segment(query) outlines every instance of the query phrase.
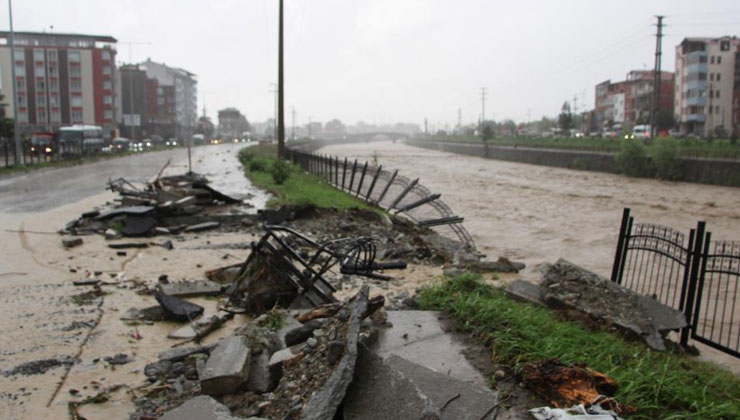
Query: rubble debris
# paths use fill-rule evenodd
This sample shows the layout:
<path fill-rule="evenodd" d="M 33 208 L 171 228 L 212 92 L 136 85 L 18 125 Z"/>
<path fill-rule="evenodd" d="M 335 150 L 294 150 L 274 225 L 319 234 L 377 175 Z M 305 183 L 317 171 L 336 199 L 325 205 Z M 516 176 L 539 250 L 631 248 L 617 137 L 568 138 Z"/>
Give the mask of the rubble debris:
<path fill-rule="evenodd" d="M 105 230 L 104 235 L 105 239 L 108 240 L 113 240 L 120 239 L 122 236 L 121 232 L 117 230 L 110 228 Z"/>
<path fill-rule="evenodd" d="M 285 334 L 284 341 L 287 346 L 291 346 L 302 343 L 312 336 L 315 330 L 324 326 L 326 322 L 321 319 L 314 319 L 303 324 L 289 331 Z"/>
<path fill-rule="evenodd" d="M 221 293 L 223 287 L 219 284 L 208 280 L 201 280 L 173 282 L 169 282 L 159 285 L 160 290 L 167 295 L 179 297 L 186 297 L 204 295 L 217 295 Z"/>
<path fill-rule="evenodd" d="M 209 354 L 216 345 L 210 345 L 208 346 L 182 347 L 178 348 L 173 348 L 160 352 L 158 356 L 159 361 L 163 361 L 176 362 L 181 361 L 190 356 L 194 354 L 201 353 Z"/>
<path fill-rule="evenodd" d="M 247 381 L 249 373 L 251 349 L 247 346 L 247 341 L 245 337 L 236 335 L 221 340 L 210 354 L 200 379 L 202 393 L 209 395 L 216 395 L 233 394 Z"/>
<path fill-rule="evenodd" d="M 142 216 L 150 214 L 154 212 L 155 207 L 151 206 L 124 206 L 100 214 L 95 218 L 99 220 L 108 219 L 119 216 Z"/>
<path fill-rule="evenodd" d="M 138 242 L 126 242 L 124 243 L 110 243 L 109 242 L 108 247 L 112 249 L 119 249 L 140 248 L 148 248 L 149 245 L 146 243 Z"/>
<path fill-rule="evenodd" d="M 73 281 L 73 285 L 78 286 L 94 286 L 99 285 L 101 281 L 98 279 L 87 279 L 83 280 Z"/>
<path fill-rule="evenodd" d="M 205 275 L 207 279 L 221 284 L 234 282 L 237 277 L 241 269 L 242 263 L 237 263 L 239 264 L 235 264 L 206 271 Z"/>
<path fill-rule="evenodd" d="M 160 420 L 236 420 L 239 418 L 231 416 L 231 411 L 225 406 L 214 399 L 206 395 L 202 395 L 193 398 L 187 401 L 179 407 L 167 412 Z"/>
<path fill-rule="evenodd" d="M 604 396 L 612 397 L 618 389 L 618 385 L 615 380 L 582 364 L 565 365 L 556 359 L 546 359 L 535 363 L 526 363 L 522 365 L 522 378 L 524 385 L 542 397 L 547 403 L 556 408 L 564 408 L 582 404 L 589 405 L 599 401 Z M 618 414 L 633 412 L 634 408 L 614 402 L 612 409 Z"/>
<path fill-rule="evenodd" d="M 167 250 L 170 250 L 174 249 L 174 246 L 171 240 L 168 240 L 159 245 Z"/>
<path fill-rule="evenodd" d="M 210 222 L 205 222 L 194 225 L 187 226 L 184 231 L 187 232 L 198 232 L 216 228 L 220 226 L 220 223 L 216 221 L 208 221 Z"/>
<path fill-rule="evenodd" d="M 128 355 L 121 353 L 120 353 L 113 356 L 107 356 L 103 358 L 103 360 L 111 365 L 121 365 L 129 363 L 133 361 Z"/>
<path fill-rule="evenodd" d="M 62 239 L 62 244 L 64 248 L 71 248 L 79 246 L 83 244 L 83 239 L 81 238 L 64 238 L 66 239 Z"/>
<path fill-rule="evenodd" d="M 164 309 L 160 306 L 153 306 L 149 307 L 140 309 L 136 308 L 131 308 L 123 314 L 120 319 L 124 321 L 133 321 L 156 322 L 162 321 L 165 317 L 165 313 Z"/>
<path fill-rule="evenodd" d="M 80 360 L 76 358 L 68 356 L 60 356 L 58 357 L 32 361 L 21 364 L 9 370 L 2 372 L 3 376 L 8 377 L 18 375 L 23 375 L 25 376 L 43 374 L 49 370 L 62 366 L 69 366 L 80 362 Z"/>
<path fill-rule="evenodd" d="M 544 302 L 542 298 L 542 294 L 538 285 L 521 279 L 518 279 L 508 284 L 505 290 L 509 296 L 517 300 L 524 302 L 532 303 L 540 306 L 544 306 Z"/>
<path fill-rule="evenodd" d="M 164 311 L 165 317 L 174 321 L 184 322 L 192 320 L 196 318 L 203 313 L 204 309 L 203 307 L 176 297 L 170 296 L 161 292 L 155 292 L 155 297 Z"/>
<path fill-rule="evenodd" d="M 343 307 L 343 303 L 333 303 L 319 306 L 299 315 L 297 318 L 298 322 L 304 323 L 316 319 L 321 318 L 325 318 L 333 316 Z"/>
<path fill-rule="evenodd" d="M 685 316 L 682 312 L 666 306 L 647 296 L 642 296 L 611 281 L 561 258 L 557 263 L 543 267 L 542 279 L 539 286 L 545 303 L 550 307 L 573 309 L 633 333 L 642 338 L 653 350 L 665 351 L 665 335 L 672 330 L 677 330 L 686 326 Z"/>

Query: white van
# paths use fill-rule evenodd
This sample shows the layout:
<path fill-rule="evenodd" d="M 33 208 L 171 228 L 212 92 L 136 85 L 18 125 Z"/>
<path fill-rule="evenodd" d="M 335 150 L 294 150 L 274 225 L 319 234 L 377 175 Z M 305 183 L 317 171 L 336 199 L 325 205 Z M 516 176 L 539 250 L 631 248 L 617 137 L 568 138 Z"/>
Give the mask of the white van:
<path fill-rule="evenodd" d="M 632 130 L 632 134 L 631 138 L 634 139 L 645 139 L 650 138 L 651 132 L 651 126 L 649 125 L 636 125 Z"/>

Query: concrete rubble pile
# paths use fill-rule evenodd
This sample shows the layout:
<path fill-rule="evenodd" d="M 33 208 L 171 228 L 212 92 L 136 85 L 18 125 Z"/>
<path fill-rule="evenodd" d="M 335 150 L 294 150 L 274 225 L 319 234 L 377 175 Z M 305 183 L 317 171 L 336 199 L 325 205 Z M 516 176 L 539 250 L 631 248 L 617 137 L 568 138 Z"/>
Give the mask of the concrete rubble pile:
<path fill-rule="evenodd" d="M 219 217 L 205 211 L 210 207 L 241 203 L 240 201 L 219 192 L 208 185 L 208 180 L 203 176 L 192 172 L 181 175 L 169 176 L 158 176 L 142 188 L 138 188 L 123 178 L 108 182 L 107 189 L 120 195 L 111 206 L 105 209 L 95 210 L 84 213 L 77 219 L 70 222 L 62 229 L 62 233 L 77 235 L 96 234 L 104 234 L 107 239 L 119 239 L 123 237 L 142 237 L 200 231 L 220 227 Z"/>

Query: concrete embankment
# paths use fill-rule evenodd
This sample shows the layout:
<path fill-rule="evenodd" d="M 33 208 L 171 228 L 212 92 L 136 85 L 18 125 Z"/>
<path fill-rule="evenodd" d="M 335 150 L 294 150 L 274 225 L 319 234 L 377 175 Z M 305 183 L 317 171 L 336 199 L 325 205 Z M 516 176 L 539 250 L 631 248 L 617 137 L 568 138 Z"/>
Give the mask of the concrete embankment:
<path fill-rule="evenodd" d="M 406 144 L 433 150 L 486 158 L 548 166 L 612 173 L 619 173 L 620 169 L 615 159 L 615 154 L 601 152 L 523 147 L 485 145 L 478 143 L 446 142 L 429 140 L 409 139 Z M 698 183 L 732 186 L 740 186 L 740 161 L 731 160 L 696 158 L 679 158 L 682 171 L 682 181 Z"/>

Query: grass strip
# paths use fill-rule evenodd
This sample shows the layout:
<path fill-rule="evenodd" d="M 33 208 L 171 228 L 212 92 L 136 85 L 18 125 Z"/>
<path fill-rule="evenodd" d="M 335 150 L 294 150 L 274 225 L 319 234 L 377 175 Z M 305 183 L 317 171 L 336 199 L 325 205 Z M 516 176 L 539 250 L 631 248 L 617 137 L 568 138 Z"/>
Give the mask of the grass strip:
<path fill-rule="evenodd" d="M 371 207 L 360 199 L 352 196 L 330 185 L 321 177 L 307 173 L 298 165 L 276 159 L 276 146 L 259 145 L 259 146 L 245 147 L 239 151 L 238 157 L 244 168 L 245 174 L 252 182 L 257 187 L 271 192 L 274 196 L 267 204 L 271 207 L 278 207 L 284 205 L 311 205 L 324 208 L 351 209 L 349 208 L 370 209 Z"/>
<path fill-rule="evenodd" d="M 699 361 L 687 355 L 652 351 L 642 343 L 629 340 L 614 332 L 588 330 L 575 323 L 559 320 L 554 311 L 509 299 L 503 290 L 497 289 L 483 283 L 478 275 L 466 273 L 451 279 L 443 280 L 422 291 L 418 299 L 422 308 L 447 311 L 458 321 L 462 329 L 481 340 L 491 348 L 494 362 L 510 366 L 519 374 L 522 364 L 554 357 L 565 363 L 583 363 L 614 378 L 621 386 L 615 397 L 619 402 L 634 406 L 639 411 L 629 417 L 635 419 L 740 419 L 740 378 L 711 363 Z"/>

